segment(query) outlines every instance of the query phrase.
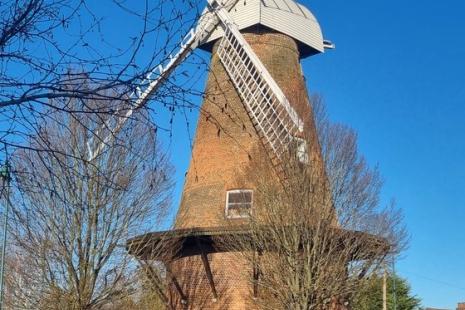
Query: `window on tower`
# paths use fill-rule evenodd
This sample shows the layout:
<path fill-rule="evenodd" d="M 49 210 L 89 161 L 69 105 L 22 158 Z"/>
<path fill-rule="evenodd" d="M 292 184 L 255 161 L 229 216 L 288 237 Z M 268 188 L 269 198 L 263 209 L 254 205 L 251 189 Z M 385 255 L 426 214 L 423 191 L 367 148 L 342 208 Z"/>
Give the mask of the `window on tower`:
<path fill-rule="evenodd" d="M 309 160 L 308 149 L 306 140 L 298 137 L 294 137 L 294 139 L 296 147 L 296 154 L 298 161 L 304 164 L 308 164 Z"/>
<path fill-rule="evenodd" d="M 252 207 L 252 203 L 253 191 L 246 189 L 241 189 L 237 190 L 233 190 L 227 191 L 226 204 L 226 218 L 246 218 L 250 216 Z"/>

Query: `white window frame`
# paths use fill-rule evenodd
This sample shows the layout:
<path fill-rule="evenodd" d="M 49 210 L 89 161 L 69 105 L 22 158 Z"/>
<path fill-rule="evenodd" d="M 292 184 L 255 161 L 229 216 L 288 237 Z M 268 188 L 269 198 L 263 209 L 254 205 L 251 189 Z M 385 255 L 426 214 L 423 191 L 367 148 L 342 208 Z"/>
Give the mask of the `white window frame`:
<path fill-rule="evenodd" d="M 225 215 L 226 218 L 230 219 L 234 219 L 249 218 L 251 214 L 253 206 L 253 190 L 251 189 L 236 189 L 232 190 L 228 190 L 226 193 Z M 251 195 L 250 210 L 249 214 L 245 215 L 230 215 L 229 212 L 229 194 L 232 193 L 250 193 Z"/>

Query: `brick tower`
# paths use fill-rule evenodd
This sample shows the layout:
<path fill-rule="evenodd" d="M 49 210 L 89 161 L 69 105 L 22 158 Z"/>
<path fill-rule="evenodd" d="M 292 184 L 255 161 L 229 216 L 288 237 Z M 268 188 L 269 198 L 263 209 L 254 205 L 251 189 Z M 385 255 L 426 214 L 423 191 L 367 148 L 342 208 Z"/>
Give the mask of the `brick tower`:
<path fill-rule="evenodd" d="M 223 31 L 218 28 L 200 48 L 207 50 L 212 52 L 211 65 L 193 147 L 191 162 L 185 181 L 181 204 L 176 220 L 175 228 L 210 227 L 222 226 L 236 219 L 246 217 L 238 208 L 228 209 L 227 198 L 231 194 L 236 197 L 231 191 L 242 190 L 236 187 L 238 176 L 241 172 L 241 168 L 249 164 L 251 153 L 257 149 L 264 152 L 263 157 L 267 151 L 263 146 L 263 138 L 257 131 L 254 121 L 248 113 L 239 93 L 219 58 L 217 51 Z M 313 143 L 306 144 L 303 150 L 312 156 L 320 157 L 316 133 L 302 69 L 300 63 L 301 59 L 324 51 L 324 45 L 319 25 L 309 10 L 291 0 L 268 1 L 258 0 L 238 1 L 235 8 L 231 9 L 231 14 L 245 39 L 281 89 L 300 118 L 303 122 L 303 132 Z M 249 190 L 253 190 L 252 183 Z"/>
<path fill-rule="evenodd" d="M 259 273 L 255 266 L 250 266 L 226 244 L 231 236 L 242 235 L 248 237 L 247 220 L 260 205 L 254 201 L 254 191 L 258 188 L 246 173 L 246 169 L 263 169 L 253 165 L 253 157 L 265 159 L 270 165 L 270 182 L 281 182 L 285 153 L 295 152 L 296 158 L 315 167 L 318 175 L 325 175 L 311 109 L 300 62 L 304 58 L 323 52 L 333 45 L 323 40 L 319 24 L 309 10 L 292 0 L 207 0 L 208 6 L 196 26 L 181 44 L 181 49 L 168 65 L 161 68 L 159 77 L 141 94 L 148 97 L 155 91 L 158 84 L 194 48 L 199 47 L 212 53 L 210 69 L 193 147 L 190 166 L 187 173 L 180 207 L 176 219 L 174 230 L 146 234 L 128 240 L 128 251 L 143 261 L 155 288 L 165 303 L 174 309 L 254 309 L 254 297 L 258 296 L 256 285 L 252 287 L 251 274 L 256 281 Z M 166 268 L 167 289 L 160 286 L 160 277 L 146 261 L 162 261 Z"/>
<path fill-rule="evenodd" d="M 201 114 L 198 123 L 190 166 L 186 177 L 181 203 L 176 220 L 175 229 L 218 228 L 245 224 L 249 212 L 253 212 L 254 184 L 238 185 L 237 181 L 243 172 L 243 168 L 249 165 L 252 156 L 269 156 L 267 148 L 257 128 L 256 122 L 247 111 L 240 93 L 220 57 L 218 50 L 225 32 L 218 28 L 200 48 L 212 52 L 211 64 Z M 304 7 L 291 0 L 268 1 L 258 0 L 238 1 L 230 13 L 245 39 L 285 95 L 303 123 L 303 132 L 311 142 L 302 147 L 303 157 L 315 157 L 321 159 L 304 78 L 300 63 L 301 59 L 324 51 L 324 44 L 319 26 L 311 12 Z M 250 267 L 239 261 L 233 253 L 211 253 L 206 257 L 194 256 L 182 258 L 171 264 L 172 271 L 176 276 L 189 309 L 250 309 L 251 292 L 250 282 L 241 271 Z M 211 296 L 209 283 L 202 266 L 202 259 L 207 259 L 211 275 L 215 282 L 215 296 Z M 176 292 L 171 292 L 176 304 L 182 303 Z"/>
<path fill-rule="evenodd" d="M 210 72 L 205 91 L 205 95 L 194 141 L 192 158 L 185 182 L 181 205 L 176 220 L 176 228 L 205 227 L 222 226 L 234 219 L 241 219 L 241 214 L 228 214 L 226 207 L 227 191 L 236 190 L 236 181 L 243 167 L 250 162 L 251 153 L 258 148 L 266 156 L 259 136 L 234 86 L 219 59 L 217 54 L 213 53 Z M 261 29 L 254 29 L 242 34 L 254 50 L 297 111 L 302 115 L 310 113 L 308 98 L 299 60 L 300 56 L 299 50 L 295 40 L 283 34 Z M 314 125 L 308 120 L 305 125 L 307 132 L 314 132 Z M 218 41 L 213 48 L 214 52 Z"/>

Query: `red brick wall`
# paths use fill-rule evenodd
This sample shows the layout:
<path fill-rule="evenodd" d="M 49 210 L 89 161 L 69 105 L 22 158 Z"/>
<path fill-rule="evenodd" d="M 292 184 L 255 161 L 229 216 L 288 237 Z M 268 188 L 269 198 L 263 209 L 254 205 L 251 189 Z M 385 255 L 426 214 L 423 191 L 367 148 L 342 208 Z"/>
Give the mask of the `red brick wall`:
<path fill-rule="evenodd" d="M 198 122 L 191 163 L 186 177 L 181 204 L 176 221 L 176 228 L 218 226 L 225 225 L 225 207 L 226 191 L 237 187 L 237 180 L 242 168 L 249 163 L 249 157 L 253 149 L 260 145 L 258 136 L 234 87 L 216 54 L 212 55 L 211 68 L 206 87 L 206 96 L 202 106 L 202 112 Z M 247 40 L 284 92 L 294 107 L 305 121 L 305 132 L 310 134 L 312 142 L 311 147 L 313 156 L 319 157 L 319 150 L 307 94 L 299 60 L 299 54 L 295 41 L 284 35 L 276 33 L 258 34 L 244 34 Z M 252 189 L 254 184 L 249 184 Z"/>
<path fill-rule="evenodd" d="M 176 228 L 224 226 L 239 224 L 240 220 L 226 220 L 225 215 L 226 191 L 237 187 L 242 168 L 248 165 L 252 151 L 261 145 L 258 136 L 234 87 L 217 56 L 213 53 L 211 67 L 206 87 L 206 94 L 202 107 L 202 112 L 198 122 L 191 163 L 186 177 L 182 199 L 176 220 Z M 211 292 L 199 256 L 180 260 L 172 264 L 172 269 L 189 297 L 189 309 L 251 309 L 250 305 L 251 287 L 249 280 L 251 270 L 233 254 L 214 254 L 209 257 L 220 297 L 217 301 L 213 303 Z M 245 37 L 300 115 L 305 121 L 305 130 L 314 142 L 310 144 L 312 157 L 321 158 L 304 81 L 299 60 L 299 52 L 294 40 L 284 35 L 276 33 L 254 34 L 248 33 Z M 181 308 L 175 292 L 171 290 L 172 300 Z M 254 184 L 247 184 L 247 188 L 254 189 Z"/>

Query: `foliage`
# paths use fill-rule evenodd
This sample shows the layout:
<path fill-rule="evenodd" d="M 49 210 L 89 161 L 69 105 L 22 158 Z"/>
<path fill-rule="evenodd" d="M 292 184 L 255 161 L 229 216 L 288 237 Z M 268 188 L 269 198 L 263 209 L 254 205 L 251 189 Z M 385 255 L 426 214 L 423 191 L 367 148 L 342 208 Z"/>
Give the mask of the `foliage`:
<path fill-rule="evenodd" d="M 412 295 L 410 287 L 406 279 L 404 279 L 396 275 L 389 274 L 387 278 L 387 309 L 394 309 L 394 304 L 397 305 L 395 309 L 402 310 L 410 310 L 419 309 L 421 302 L 419 298 L 413 295 Z M 383 281 L 383 277 L 380 275 L 372 275 L 372 276 L 364 280 L 358 292 L 354 296 L 351 301 L 352 310 L 361 310 L 382 309 L 383 303 L 382 291 Z"/>

